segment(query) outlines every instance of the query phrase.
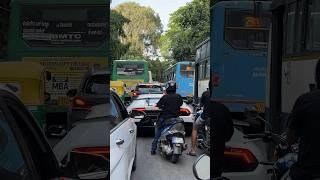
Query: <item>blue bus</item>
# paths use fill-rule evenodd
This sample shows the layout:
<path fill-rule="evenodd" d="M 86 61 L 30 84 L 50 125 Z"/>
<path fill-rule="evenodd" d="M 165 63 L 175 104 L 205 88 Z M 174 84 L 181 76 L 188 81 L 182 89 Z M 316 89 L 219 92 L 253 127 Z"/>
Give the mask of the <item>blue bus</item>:
<path fill-rule="evenodd" d="M 169 68 L 165 70 L 165 80 L 168 81 L 172 80 L 176 82 L 177 86 L 177 93 L 181 95 L 183 98 L 192 97 L 193 97 L 193 93 L 194 69 L 194 62 L 188 61 L 183 61 L 179 62 Z"/>
<path fill-rule="evenodd" d="M 210 54 L 211 72 L 211 80 L 214 87 L 212 98 L 216 101 L 223 103 L 229 108 L 232 113 L 238 113 L 242 114 L 245 108 L 255 107 L 260 112 L 264 114 L 266 90 L 266 77 L 267 55 L 269 28 L 271 24 L 271 1 L 254 1 L 244 0 L 242 1 L 221 1 L 214 4 L 211 10 L 212 16 L 210 36 L 211 40 Z"/>

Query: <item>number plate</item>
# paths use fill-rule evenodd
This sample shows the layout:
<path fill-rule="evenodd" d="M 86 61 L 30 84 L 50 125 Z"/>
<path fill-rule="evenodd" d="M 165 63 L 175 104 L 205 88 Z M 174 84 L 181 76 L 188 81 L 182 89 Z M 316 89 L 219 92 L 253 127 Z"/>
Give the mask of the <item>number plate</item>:
<path fill-rule="evenodd" d="M 184 143 L 184 142 L 183 138 L 172 138 L 172 143 Z"/>

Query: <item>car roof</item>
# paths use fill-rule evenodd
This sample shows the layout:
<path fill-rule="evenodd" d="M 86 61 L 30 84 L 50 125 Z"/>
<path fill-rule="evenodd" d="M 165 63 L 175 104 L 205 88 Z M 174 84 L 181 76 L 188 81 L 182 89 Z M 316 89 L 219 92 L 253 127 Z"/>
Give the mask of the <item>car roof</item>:
<path fill-rule="evenodd" d="M 141 94 L 143 95 L 139 95 L 135 98 L 137 99 L 141 99 L 154 98 L 160 98 L 164 95 L 162 94 Z"/>
<path fill-rule="evenodd" d="M 86 119 L 97 118 L 101 117 L 105 117 L 109 115 L 111 115 L 111 104 L 109 103 L 105 103 L 107 104 L 101 104 L 93 106 L 90 110 L 90 111 L 85 118 Z"/>
<path fill-rule="evenodd" d="M 157 85 L 161 86 L 161 84 L 159 83 L 138 83 L 137 86 L 142 85 Z"/>

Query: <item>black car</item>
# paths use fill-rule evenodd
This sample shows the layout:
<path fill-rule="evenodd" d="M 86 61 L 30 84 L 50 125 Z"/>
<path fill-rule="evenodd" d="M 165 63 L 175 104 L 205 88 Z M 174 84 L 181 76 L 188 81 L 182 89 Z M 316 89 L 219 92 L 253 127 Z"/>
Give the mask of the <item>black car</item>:
<path fill-rule="evenodd" d="M 110 80 L 110 72 L 105 68 L 100 69 L 94 69 L 88 72 L 84 77 L 78 89 L 73 89 L 68 91 L 67 96 L 73 99 L 70 108 L 69 106 L 68 116 L 67 129 L 70 130 L 72 124 L 84 118 L 88 113 L 91 107 L 95 105 L 102 104 L 109 102 L 110 92 L 109 82 Z"/>
<path fill-rule="evenodd" d="M 82 153 L 71 152 L 68 155 L 66 166 L 62 167 L 58 162 L 46 138 L 32 115 L 15 95 L 9 91 L 4 89 L 0 89 L 0 175 L 1 179 L 20 180 L 44 180 L 65 179 L 69 178 L 76 179 L 80 179 L 83 177 L 94 179 L 107 179 L 108 174 L 107 159 L 101 156 Z M 87 161 L 89 157 L 91 160 Z M 93 169 L 89 168 L 96 167 Z"/>

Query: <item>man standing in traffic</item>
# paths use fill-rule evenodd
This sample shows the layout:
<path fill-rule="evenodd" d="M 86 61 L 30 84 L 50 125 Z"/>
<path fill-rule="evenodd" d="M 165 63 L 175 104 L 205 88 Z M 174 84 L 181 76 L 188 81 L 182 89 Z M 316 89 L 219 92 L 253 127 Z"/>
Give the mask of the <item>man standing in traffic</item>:
<path fill-rule="evenodd" d="M 319 137 L 320 127 L 320 60 L 318 60 L 316 67 L 315 77 L 316 85 L 316 89 L 308 93 L 301 95 L 296 101 L 289 119 L 290 124 L 287 132 L 288 140 L 288 144 L 291 145 L 300 139 L 298 156 L 298 160 L 293 166 L 290 171 L 290 176 L 292 180 L 312 180 L 316 178 L 320 177 L 320 145 L 316 138 Z"/>
<path fill-rule="evenodd" d="M 203 126 L 204 126 L 205 120 L 207 119 L 208 115 L 203 113 L 201 113 L 199 117 L 196 118 L 194 123 L 193 124 L 192 132 L 191 137 L 191 149 L 188 153 L 188 155 L 192 156 L 196 156 L 196 150 L 198 134 L 198 130 Z M 207 108 L 210 101 L 210 92 L 208 87 L 207 90 L 204 92 L 203 93 L 200 100 L 200 107 Z M 203 112 L 207 112 L 207 110 L 203 110 Z M 210 84 L 209 82 L 209 86 L 210 88 Z"/>
<path fill-rule="evenodd" d="M 162 111 L 160 115 L 156 124 L 155 131 L 155 135 L 154 139 L 152 143 L 151 153 L 152 155 L 156 154 L 157 144 L 162 132 L 166 127 L 166 125 L 165 121 L 172 118 L 178 118 L 179 116 L 180 108 L 183 104 L 183 100 L 181 96 L 180 95 L 176 93 L 176 83 L 173 81 L 169 81 L 166 85 L 166 95 L 165 95 L 161 98 L 157 104 L 157 108 L 158 106 Z"/>

